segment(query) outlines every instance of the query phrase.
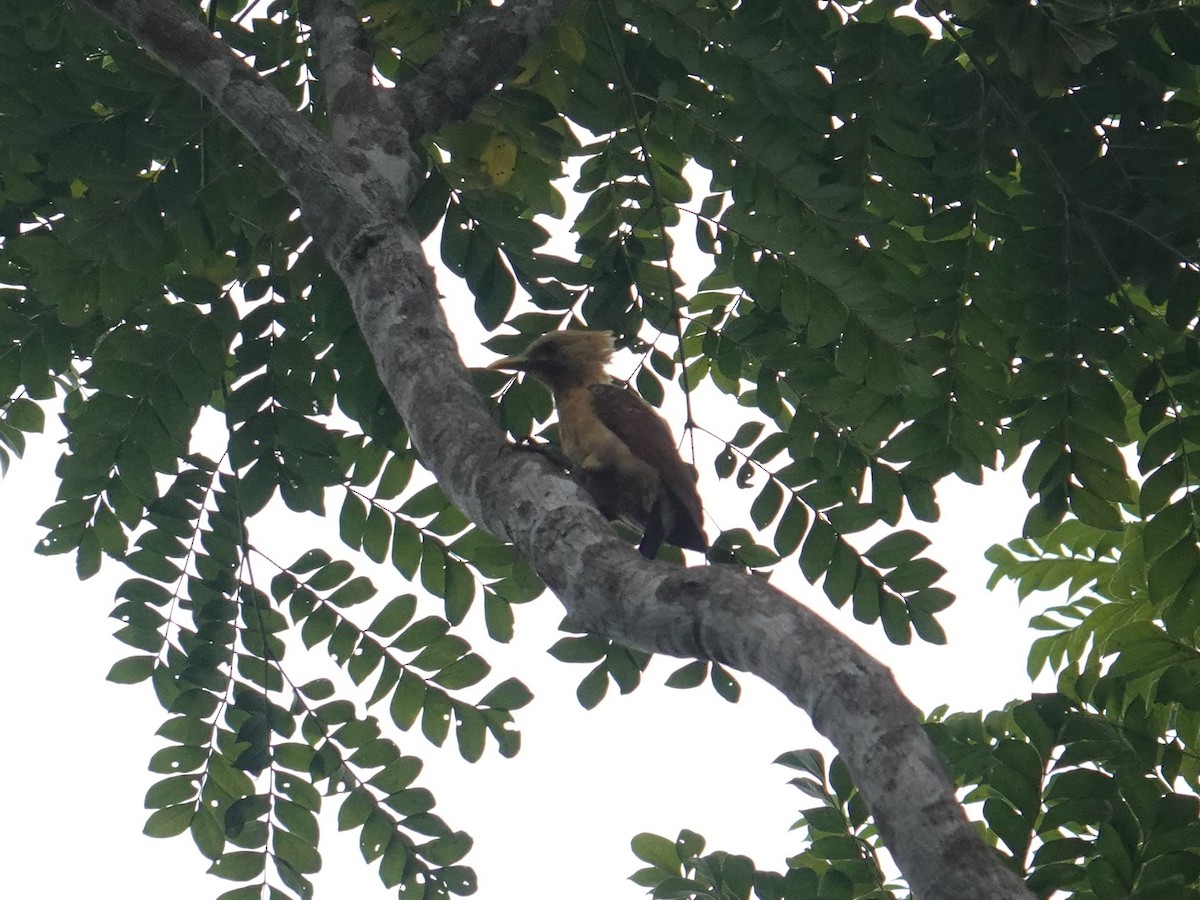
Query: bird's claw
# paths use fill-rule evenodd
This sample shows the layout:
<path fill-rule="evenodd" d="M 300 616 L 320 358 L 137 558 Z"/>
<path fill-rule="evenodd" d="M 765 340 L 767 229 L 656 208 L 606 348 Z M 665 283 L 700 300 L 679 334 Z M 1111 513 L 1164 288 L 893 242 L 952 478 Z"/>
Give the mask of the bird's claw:
<path fill-rule="evenodd" d="M 537 442 L 533 437 L 527 437 L 516 445 L 517 449 L 538 453 L 544 456 L 565 472 L 570 472 L 573 464 L 563 451 L 557 445 L 546 442 Z"/>

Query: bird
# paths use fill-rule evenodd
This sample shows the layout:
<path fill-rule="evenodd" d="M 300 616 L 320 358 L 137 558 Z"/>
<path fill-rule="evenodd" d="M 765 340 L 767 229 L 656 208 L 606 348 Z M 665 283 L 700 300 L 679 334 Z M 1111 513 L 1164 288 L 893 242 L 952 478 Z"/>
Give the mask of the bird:
<path fill-rule="evenodd" d="M 605 369 L 614 351 L 610 332 L 583 330 L 558 330 L 537 337 L 523 353 L 491 362 L 489 369 L 527 372 L 542 381 L 552 392 L 558 416 L 560 444 L 574 474 L 608 520 L 625 520 L 644 532 L 638 550 L 647 559 L 654 559 L 664 541 L 679 547 L 704 552 L 709 550 L 694 470 L 682 461 L 670 430 L 664 419 L 630 388 L 615 382 Z"/>

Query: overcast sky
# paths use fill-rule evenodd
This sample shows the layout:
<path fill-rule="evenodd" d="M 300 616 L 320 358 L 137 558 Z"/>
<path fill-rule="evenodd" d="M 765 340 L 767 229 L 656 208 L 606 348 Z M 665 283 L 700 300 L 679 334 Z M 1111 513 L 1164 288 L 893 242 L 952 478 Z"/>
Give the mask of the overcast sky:
<path fill-rule="evenodd" d="M 643 829 L 672 836 L 685 827 L 708 836 L 710 848 L 750 854 L 760 866 L 782 868 L 784 857 L 799 850 L 798 836 L 787 831 L 807 799 L 785 783 L 792 773 L 770 762 L 784 750 L 823 745 L 802 713 L 757 679 L 743 675 L 743 700 L 730 706 L 708 688 L 680 692 L 660 686 L 674 664 L 658 659 L 640 689 L 626 698 L 612 694 L 590 714 L 578 707 L 573 690 L 587 668 L 558 663 L 543 652 L 556 638 L 562 608 L 548 596 L 517 609 L 517 638 L 506 648 L 486 641 L 475 627 L 472 642 L 493 665 L 495 680 L 517 674 L 533 689 L 537 700 L 517 715 L 524 748 L 515 760 L 502 760 L 493 749 L 475 766 L 463 762 L 452 747 L 438 751 L 415 734 L 399 735 L 402 750 L 426 760 L 420 783 L 436 793 L 442 818 L 473 835 L 477 845 L 467 861 L 479 872 L 483 897 L 571 897 L 588 900 L 643 896 L 643 889 L 623 880 L 639 866 L 629 850 L 628 839 Z M 43 437 L 0 484 L 0 565 L 6 576 L 7 645 L 1 666 L 8 689 L 6 740 L 0 744 L 0 786 L 5 802 L 5 876 L 9 896 L 60 896 L 75 888 L 131 900 L 211 898 L 236 885 L 203 875 L 206 865 L 187 837 L 155 841 L 141 835 L 144 791 L 158 778 L 146 770 L 148 758 L 163 743 L 152 735 L 165 717 L 147 685 L 119 686 L 103 681 L 110 664 L 133 651 L 112 639 L 112 592 L 127 573 L 111 561 L 90 582 L 77 583 L 69 557 L 39 558 L 30 552 L 40 533 L 32 524 L 53 498 L 52 468 L 59 449 Z M 1023 667 L 1030 636 L 1011 589 L 984 590 L 989 569 L 981 554 L 993 541 L 1018 534 L 1027 499 L 1012 473 L 982 489 L 942 490 L 943 521 L 929 531 L 936 540 L 930 554 L 950 570 L 944 582 L 960 599 L 941 616 L 951 639 L 949 647 L 890 647 L 879 629 L 860 626 L 792 571 L 779 583 L 887 661 L 910 697 L 925 710 L 944 702 L 958 709 L 993 708 L 1030 691 Z M 357 833 L 337 834 L 332 802 L 322 828 L 325 869 L 317 878 L 318 896 L 390 897 L 357 853 Z M 322 539 L 312 518 L 289 519 L 297 552 L 319 543 L 341 556 L 331 529 Z M 405 589 L 398 576 L 383 569 L 373 572 L 385 595 Z"/>
<path fill-rule="evenodd" d="M 799 836 L 787 830 L 811 800 L 786 784 L 793 772 L 770 763 L 784 750 L 826 746 L 803 714 L 758 679 L 742 675 L 743 700 L 730 706 L 707 687 L 682 692 L 661 687 L 676 662 L 656 659 L 638 691 L 624 698 L 614 691 L 592 713 L 580 709 L 573 691 L 589 667 L 558 663 L 544 652 L 557 638 L 562 609 L 550 595 L 517 609 L 516 638 L 506 647 L 488 641 L 475 608 L 466 622 L 468 639 L 494 667 L 489 684 L 517 675 L 533 690 L 536 700 L 517 714 L 523 749 L 514 760 L 502 760 L 491 745 L 482 762 L 467 765 L 452 744 L 439 751 L 417 734 L 393 733 L 403 751 L 427 763 L 418 782 L 437 796 L 437 814 L 476 839 L 467 860 L 480 877 L 480 898 L 635 899 L 646 892 L 625 879 L 641 866 L 629 850 L 629 839 L 642 830 L 674 837 L 682 827 L 699 831 L 714 848 L 751 855 L 760 867 L 783 870 L 785 857 L 801 850 Z M 88 583 L 75 580 L 73 557 L 42 558 L 31 551 L 43 533 L 32 524 L 54 500 L 53 468 L 60 451 L 60 431 L 29 441 L 29 452 L 0 483 L 0 570 L 5 573 L 6 651 L 0 659 L 0 672 L 9 688 L 0 763 L 5 859 L 0 889 L 5 896 L 59 897 L 74 891 L 126 900 L 207 900 L 239 885 L 213 878 L 188 836 L 156 841 L 143 836 L 145 790 L 161 777 L 147 772 L 148 757 L 165 743 L 153 735 L 166 717 L 148 685 L 118 686 L 103 680 L 112 663 L 136 651 L 112 639 L 113 589 L 130 574 L 112 560 Z M 943 520 L 935 525 L 906 522 L 935 540 L 928 554 L 949 570 L 941 584 L 957 594 L 958 603 L 939 615 L 950 645 L 892 647 L 879 626 L 862 626 L 803 580 L 793 559 L 772 580 L 891 665 L 908 696 L 921 708 L 994 709 L 1031 691 L 1025 671 L 1032 608 L 1021 608 L 1008 584 L 987 593 L 986 547 L 1018 536 L 1029 503 L 1016 471 L 994 476 L 983 489 L 947 482 L 938 489 Z M 353 556 L 338 540 L 335 523 L 268 510 L 251 523 L 252 540 L 286 561 L 317 545 L 371 573 L 384 598 L 410 589 L 395 571 Z M 330 802 L 322 818 L 323 871 L 314 879 L 318 897 L 391 898 L 358 853 L 357 832 L 336 832 L 337 802 Z M 710 465 L 715 451 L 696 438 L 709 535 L 741 524 L 753 494 L 716 481 Z M 438 281 L 468 364 L 491 361 L 464 288 L 441 272 Z M 340 674 L 321 654 L 306 658 L 293 640 L 285 664 L 299 679 Z M 677 270 L 704 275 L 709 263 L 697 258 L 687 221 L 677 230 Z M 725 419 L 715 398 L 697 399 L 696 418 L 718 434 Z M 632 371 L 633 357 L 619 353 L 612 370 L 622 378 Z M 571 255 L 571 239 L 564 236 L 550 251 Z M 427 599 L 419 614 L 438 613 L 442 604 Z M 682 418 L 668 400 L 667 415 L 676 427 Z M 882 534 L 853 540 L 863 550 Z M 342 499 L 331 491 L 329 505 L 335 516 Z M 372 710 L 389 726 L 385 705 Z M 427 243 L 436 259 L 438 234 Z"/>

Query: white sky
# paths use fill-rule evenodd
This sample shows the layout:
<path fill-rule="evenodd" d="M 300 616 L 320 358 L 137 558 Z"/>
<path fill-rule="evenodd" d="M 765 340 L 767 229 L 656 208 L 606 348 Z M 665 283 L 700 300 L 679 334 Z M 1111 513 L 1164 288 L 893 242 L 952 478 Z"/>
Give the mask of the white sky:
<path fill-rule="evenodd" d="M 634 899 L 646 893 L 626 878 L 642 865 L 630 852 L 629 839 L 642 830 L 674 837 L 682 827 L 698 831 L 717 849 L 751 855 L 759 867 L 783 870 L 785 857 L 801 850 L 800 836 L 787 830 L 811 800 L 786 784 L 793 772 L 770 763 L 782 751 L 825 745 L 801 712 L 752 676 L 741 676 L 742 701 L 730 706 L 709 687 L 680 692 L 661 687 L 675 661 L 656 659 L 638 691 L 624 698 L 615 691 L 592 713 L 580 709 L 573 691 L 589 667 L 557 663 L 544 652 L 557 638 L 562 609 L 549 595 L 517 609 L 516 638 L 506 647 L 486 640 L 478 607 L 467 620 L 472 645 L 494 666 L 488 685 L 517 675 L 534 691 L 535 701 L 517 714 L 523 749 L 514 760 L 502 760 L 492 746 L 478 764 L 464 763 L 450 741 L 439 751 L 416 733 L 394 734 L 402 750 L 427 764 L 417 784 L 434 791 L 439 816 L 475 837 L 475 847 L 465 860 L 480 876 L 480 898 Z M 153 734 L 166 717 L 148 685 L 118 686 L 103 680 L 112 663 L 137 651 L 109 638 L 118 623 L 108 617 L 115 587 L 130 574 L 108 559 L 100 575 L 81 585 L 74 577 L 73 557 L 39 558 L 31 550 L 43 533 L 32 524 L 54 498 L 58 435 L 31 439 L 28 454 L 0 484 L 0 570 L 5 573 L 6 651 L 0 659 L 0 675 L 8 686 L 6 740 L 0 742 L 0 793 L 4 806 L 0 843 L 5 849 L 0 896 L 55 897 L 77 892 L 126 900 L 207 900 L 240 885 L 204 875 L 207 864 L 187 836 L 156 841 L 142 835 L 144 791 L 163 776 L 147 772 L 148 757 L 165 743 Z M 1020 609 L 1008 584 L 988 594 L 986 547 L 1017 536 L 1029 503 L 1016 471 L 994 476 L 983 489 L 946 482 L 939 490 L 942 522 L 909 524 L 935 540 L 928 554 L 949 569 L 941 584 L 957 594 L 959 602 L 938 616 L 951 639 L 948 647 L 889 645 L 880 626 L 861 626 L 802 579 L 793 559 L 774 581 L 893 667 L 901 686 L 921 708 L 992 709 L 1031 691 L 1024 673 L 1032 609 Z M 336 536 L 336 523 L 286 514 L 251 524 L 252 541 L 295 548 L 272 555 L 288 560 L 316 545 L 372 574 L 385 598 L 409 589 L 395 572 L 351 555 Z M 322 816 L 323 871 L 314 878 L 318 897 L 392 898 L 358 854 L 357 832 L 337 833 L 335 801 Z M 754 495 L 714 482 L 707 439 L 699 436 L 702 495 L 722 525 L 748 524 L 737 516 Z M 449 316 L 461 326 L 460 343 L 471 365 L 488 361 L 476 323 L 455 312 L 471 307 L 462 287 L 443 282 Z M 684 219 L 676 263 L 687 272 L 691 223 Z M 697 418 L 720 434 L 719 415 L 698 405 Z M 613 373 L 628 375 L 631 357 L 618 356 Z M 328 661 L 310 677 L 339 672 Z M 304 665 L 290 646 L 287 668 Z M 419 614 L 441 612 L 441 602 L 429 602 Z M 329 492 L 334 520 L 342 498 Z M 390 728 L 385 705 L 372 710 Z"/>
<path fill-rule="evenodd" d="M 463 762 L 452 747 L 436 751 L 417 734 L 399 735 L 401 749 L 427 762 L 419 783 L 434 791 L 442 818 L 473 835 L 477 844 L 466 861 L 477 869 L 483 897 L 636 898 L 644 892 L 625 878 L 639 867 L 627 841 L 643 829 L 673 837 L 683 827 L 708 837 L 709 848 L 749 854 L 760 867 L 782 868 L 784 856 L 799 851 L 799 835 L 787 833 L 797 809 L 811 804 L 785 783 L 792 773 L 770 761 L 784 750 L 819 745 L 805 715 L 755 678 L 742 676 L 743 701 L 729 706 L 708 688 L 680 692 L 660 687 L 673 662 L 655 661 L 642 687 L 627 698 L 611 694 L 596 711 L 584 712 L 574 699 L 574 689 L 587 667 L 562 665 L 543 652 L 556 639 L 561 607 L 549 596 L 517 609 L 517 637 L 508 648 L 473 639 L 500 679 L 517 674 L 534 690 L 536 701 L 517 715 L 524 747 L 515 760 L 503 761 L 492 748 L 475 766 Z M 8 691 L 6 740 L 0 743 L 0 788 L 4 801 L 5 863 L 0 890 L 6 896 L 56 897 L 77 890 L 131 900 L 211 898 L 236 885 L 203 875 L 206 864 L 187 837 L 156 841 L 142 836 L 144 791 L 159 778 L 146 770 L 148 758 L 163 743 L 152 734 L 165 718 L 146 683 L 128 688 L 103 681 L 110 664 L 133 651 L 110 638 L 112 591 L 126 573 L 109 560 L 99 576 L 80 585 L 69 557 L 41 558 L 30 552 L 40 533 L 31 524 L 52 499 L 51 471 L 59 449 L 43 437 L 0 484 L 0 564 L 7 576 L 7 649 L 0 666 Z M 944 702 L 958 709 L 994 708 L 1030 691 L 1024 672 L 1029 610 L 1019 609 L 1011 589 L 986 592 L 985 547 L 1018 533 L 1027 502 L 1014 472 L 980 489 L 943 489 L 943 521 L 928 530 L 935 541 L 930 553 L 950 570 L 944 581 L 960 600 L 940 617 L 950 636 L 949 647 L 888 645 L 879 628 L 860 626 L 797 576 L 781 584 L 891 664 L 908 695 L 925 710 Z M 318 896 L 391 897 L 357 853 L 357 833 L 338 834 L 331 803 L 322 828 L 325 868 L 316 880 Z M 332 527 L 322 541 L 312 517 L 290 519 L 298 550 L 320 543 L 341 556 Z M 396 575 L 382 593 L 403 589 Z"/>

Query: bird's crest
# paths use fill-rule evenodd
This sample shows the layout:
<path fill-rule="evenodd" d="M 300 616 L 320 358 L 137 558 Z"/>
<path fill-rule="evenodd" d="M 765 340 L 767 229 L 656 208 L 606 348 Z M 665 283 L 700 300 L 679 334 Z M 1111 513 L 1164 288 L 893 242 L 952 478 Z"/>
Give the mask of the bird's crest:
<path fill-rule="evenodd" d="M 526 371 L 537 377 L 557 392 L 594 383 L 607 383 L 610 379 L 604 370 L 614 351 L 611 333 L 599 331 L 567 330 L 547 333 L 532 342 L 523 354 L 498 360 L 489 365 L 490 369 Z"/>
<path fill-rule="evenodd" d="M 604 367 L 610 360 L 614 351 L 613 339 L 610 331 L 563 330 L 548 333 L 537 339 L 529 348 L 527 355 L 533 355 L 538 347 L 553 347 L 564 358 L 581 365 Z"/>

